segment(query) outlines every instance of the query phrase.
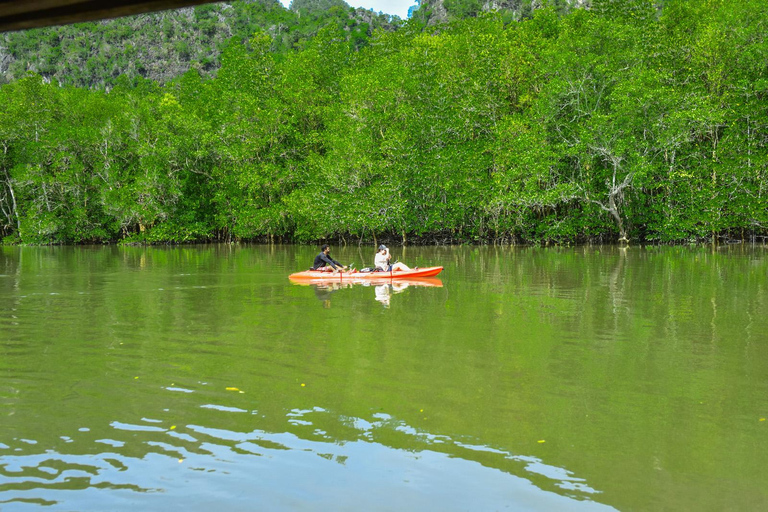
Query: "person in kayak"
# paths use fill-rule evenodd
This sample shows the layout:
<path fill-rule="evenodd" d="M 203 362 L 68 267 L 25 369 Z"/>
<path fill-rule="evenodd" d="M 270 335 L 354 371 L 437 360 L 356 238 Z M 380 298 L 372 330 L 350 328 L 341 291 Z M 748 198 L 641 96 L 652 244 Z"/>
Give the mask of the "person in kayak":
<path fill-rule="evenodd" d="M 330 256 L 330 250 L 329 245 L 325 244 L 321 248 L 321 252 L 315 257 L 313 265 L 311 269 L 314 270 L 323 269 L 327 266 L 333 267 L 333 271 L 342 271 L 348 268 L 335 260 Z"/>
<path fill-rule="evenodd" d="M 391 255 L 388 248 L 382 244 L 375 256 L 374 263 L 376 269 L 389 272 L 392 271 L 397 271 L 412 270 L 408 266 L 400 262 L 390 264 Z"/>

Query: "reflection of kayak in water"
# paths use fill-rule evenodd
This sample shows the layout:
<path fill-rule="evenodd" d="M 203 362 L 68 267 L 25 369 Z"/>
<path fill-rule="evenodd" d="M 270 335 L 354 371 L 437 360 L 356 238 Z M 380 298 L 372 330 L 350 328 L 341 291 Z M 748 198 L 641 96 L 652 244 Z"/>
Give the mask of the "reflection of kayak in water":
<path fill-rule="evenodd" d="M 388 308 L 391 295 L 401 293 L 411 286 L 418 287 L 433 287 L 442 288 L 443 284 L 439 278 L 431 277 L 404 279 L 391 279 L 387 277 L 379 279 L 368 278 L 355 280 L 347 277 L 343 280 L 325 280 L 295 279 L 291 276 L 290 280 L 292 284 L 313 288 L 317 297 L 323 304 L 324 308 L 331 308 L 331 296 L 339 290 L 361 286 L 365 288 L 373 288 L 375 293 L 375 299 Z"/>
<path fill-rule="evenodd" d="M 293 275 L 288 277 L 292 283 L 302 285 L 335 285 L 342 284 L 351 286 L 357 284 L 366 286 L 371 285 L 375 286 L 378 285 L 394 283 L 410 286 L 442 287 L 444 283 L 438 278 L 433 277 L 409 278 L 403 279 L 399 278 L 394 280 L 389 277 L 389 273 L 380 272 L 375 274 L 386 274 L 382 277 L 368 277 L 361 279 L 356 279 L 354 274 L 344 274 L 343 279 L 339 279 L 337 274 L 335 279 L 324 278 L 320 279 L 296 278 Z"/>
<path fill-rule="evenodd" d="M 365 282 L 401 280 L 409 280 L 415 278 L 426 278 L 438 275 L 443 269 L 443 267 L 428 267 L 424 268 L 416 268 L 409 270 L 382 272 L 363 272 L 355 271 L 344 273 L 316 270 L 311 270 L 299 272 L 290 275 L 289 279 L 294 282 L 305 281 L 310 283 L 315 282 L 345 281 L 358 282 Z"/>

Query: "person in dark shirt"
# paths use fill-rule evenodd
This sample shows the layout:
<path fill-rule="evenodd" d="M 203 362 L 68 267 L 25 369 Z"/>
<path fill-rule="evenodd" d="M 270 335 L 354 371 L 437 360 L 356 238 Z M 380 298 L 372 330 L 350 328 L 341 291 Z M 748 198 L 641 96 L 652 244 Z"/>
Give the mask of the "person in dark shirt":
<path fill-rule="evenodd" d="M 326 244 L 321 247 L 321 252 L 315 257 L 313 265 L 311 270 L 317 270 L 325 267 L 328 265 L 332 267 L 334 271 L 340 270 L 336 267 L 339 266 L 342 270 L 346 270 L 347 267 L 336 261 L 330 256 L 330 247 Z"/>

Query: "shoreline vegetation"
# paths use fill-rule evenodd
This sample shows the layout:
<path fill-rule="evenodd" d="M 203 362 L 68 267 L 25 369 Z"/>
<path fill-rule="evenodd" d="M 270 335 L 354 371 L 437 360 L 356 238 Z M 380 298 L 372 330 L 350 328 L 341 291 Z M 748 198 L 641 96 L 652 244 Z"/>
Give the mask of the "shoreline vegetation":
<path fill-rule="evenodd" d="M 768 12 L 761 2 L 644 1 L 620 2 L 593 0 L 591 9 L 563 8 L 563 1 L 522 14 L 472 12 L 441 24 L 427 23 L 425 2 L 412 19 L 375 29 L 349 24 L 349 10 L 340 9 L 312 34 L 286 45 L 286 35 L 250 26 L 248 38 L 232 37 L 223 48 L 215 73 L 199 66 L 163 83 L 113 70 L 109 86 L 75 87 L 34 72 L 0 86 L 0 238 L 5 245 L 121 243 L 138 244 L 227 242 L 340 243 L 572 245 L 589 244 L 767 243 L 768 233 Z"/>
<path fill-rule="evenodd" d="M 748 240 L 734 239 L 720 236 L 713 241 L 705 239 L 684 241 L 674 240 L 654 242 L 629 240 L 623 241 L 598 239 L 577 241 L 560 240 L 554 241 L 518 241 L 511 239 L 501 239 L 469 240 L 446 237 L 424 237 L 404 242 L 398 238 L 385 235 L 379 238 L 360 238 L 346 237 L 322 238 L 315 240 L 298 240 L 282 237 L 269 236 L 245 239 L 235 239 L 227 240 L 210 238 L 203 240 L 188 240 L 148 241 L 132 239 L 65 242 L 31 243 L 0 243 L 0 247 L 144 247 L 225 246 L 256 246 L 260 245 L 283 246 L 320 246 L 325 243 L 335 247 L 353 247 L 374 248 L 381 244 L 391 247 L 423 247 L 436 246 L 440 247 L 481 246 L 531 248 L 554 247 L 568 248 L 613 247 L 622 249 L 631 248 L 673 247 L 708 247 L 718 248 L 737 247 L 768 248 L 768 236 L 756 236 Z"/>

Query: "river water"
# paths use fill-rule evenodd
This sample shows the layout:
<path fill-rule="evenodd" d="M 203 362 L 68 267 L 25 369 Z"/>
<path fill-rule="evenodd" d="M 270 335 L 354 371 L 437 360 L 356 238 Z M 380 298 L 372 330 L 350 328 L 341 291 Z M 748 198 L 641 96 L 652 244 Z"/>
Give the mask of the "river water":
<path fill-rule="evenodd" d="M 222 245 L 163 248 L 111 247 L 0 248 L 0 510 L 185 510 L 481 511 L 502 510 L 767 510 L 768 496 L 768 248 L 755 246 L 618 248 L 421 247 L 393 248 L 394 256 L 411 265 L 446 267 L 436 283 L 395 286 L 304 286 L 290 283 L 288 274 L 308 267 L 317 251 L 315 247 Z M 333 258 L 361 267 L 372 263 L 372 247 L 332 247 Z"/>

